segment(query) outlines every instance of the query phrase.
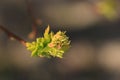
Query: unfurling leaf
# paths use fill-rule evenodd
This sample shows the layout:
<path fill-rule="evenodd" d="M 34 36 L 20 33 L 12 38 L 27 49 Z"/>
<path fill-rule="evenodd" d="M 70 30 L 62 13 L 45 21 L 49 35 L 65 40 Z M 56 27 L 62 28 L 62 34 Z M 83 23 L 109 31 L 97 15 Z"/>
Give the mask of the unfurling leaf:
<path fill-rule="evenodd" d="M 50 58 L 51 57 L 57 57 L 62 58 L 63 56 L 63 55 L 68 48 L 69 50 L 70 44 L 69 38 L 65 35 L 66 32 L 59 31 L 55 34 L 52 32 L 50 32 L 50 27 L 48 26 L 45 31 L 44 33 L 44 37 L 37 38 L 36 41 L 30 42 L 32 43 L 28 42 L 27 41 L 26 46 L 28 50 L 32 52 L 31 56 L 35 56 L 46 57 Z"/>

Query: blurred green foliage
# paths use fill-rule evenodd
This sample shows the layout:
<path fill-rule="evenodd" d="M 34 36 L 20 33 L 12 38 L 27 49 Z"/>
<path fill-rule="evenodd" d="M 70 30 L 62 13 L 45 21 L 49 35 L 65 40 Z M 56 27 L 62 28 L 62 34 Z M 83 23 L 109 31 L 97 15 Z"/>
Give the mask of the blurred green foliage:
<path fill-rule="evenodd" d="M 116 18 L 117 14 L 116 7 L 117 9 L 117 2 L 114 0 L 105 0 L 101 1 L 98 3 L 99 13 L 103 15 L 107 18 L 109 19 L 113 19 Z"/>

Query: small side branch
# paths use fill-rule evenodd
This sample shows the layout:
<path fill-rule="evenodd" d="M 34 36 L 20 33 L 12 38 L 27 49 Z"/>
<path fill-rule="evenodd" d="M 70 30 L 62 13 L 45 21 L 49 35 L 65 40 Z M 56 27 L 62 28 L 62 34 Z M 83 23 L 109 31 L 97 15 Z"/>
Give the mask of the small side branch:
<path fill-rule="evenodd" d="M 31 39 L 35 38 L 36 37 L 38 32 L 37 31 L 37 23 L 35 18 L 34 15 L 32 8 L 32 6 L 31 1 L 27 0 L 25 0 L 27 5 L 27 9 L 30 17 L 31 17 L 32 23 L 32 31 L 29 35 L 28 37 Z"/>
<path fill-rule="evenodd" d="M 21 43 L 22 45 L 26 46 L 26 41 L 16 35 L 8 30 L 4 27 L 1 25 L 0 24 L 0 29 L 4 31 L 8 36 L 9 37 L 11 37 L 15 39 Z"/>

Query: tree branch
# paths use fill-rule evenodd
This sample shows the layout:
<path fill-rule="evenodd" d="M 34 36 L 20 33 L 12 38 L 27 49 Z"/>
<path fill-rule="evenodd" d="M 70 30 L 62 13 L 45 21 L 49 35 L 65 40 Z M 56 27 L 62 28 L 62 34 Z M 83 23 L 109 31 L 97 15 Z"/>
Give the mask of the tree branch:
<path fill-rule="evenodd" d="M 27 0 L 25 0 L 26 2 L 29 15 L 30 16 L 33 23 L 32 24 L 32 32 L 27 36 L 32 39 L 36 37 L 38 32 L 37 31 L 37 24 L 36 20 L 34 16 L 34 14 L 32 10 L 32 6 L 31 1 Z"/>
<path fill-rule="evenodd" d="M 26 41 L 16 35 L 8 30 L 4 27 L 1 25 L 0 24 L 0 29 L 4 31 L 8 36 L 13 38 L 20 42 L 22 45 L 26 46 Z"/>

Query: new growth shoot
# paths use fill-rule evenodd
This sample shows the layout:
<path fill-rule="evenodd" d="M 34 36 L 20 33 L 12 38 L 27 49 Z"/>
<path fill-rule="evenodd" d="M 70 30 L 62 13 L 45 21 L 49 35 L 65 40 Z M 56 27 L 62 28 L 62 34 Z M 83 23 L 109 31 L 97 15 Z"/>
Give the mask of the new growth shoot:
<path fill-rule="evenodd" d="M 51 31 L 50 33 L 50 29 L 49 25 L 45 30 L 44 35 L 43 37 L 36 38 L 36 41 L 30 42 L 28 42 L 24 40 L 8 30 L 2 26 L 0 26 L 0 29 L 4 31 L 8 36 L 9 37 L 11 37 L 15 39 L 21 43 L 21 44 L 27 48 L 27 50 L 31 51 L 32 52 L 31 56 L 48 57 L 46 58 L 55 57 L 62 58 L 64 53 L 67 51 L 65 50 L 68 50 L 70 46 L 70 42 L 69 37 L 68 38 L 65 34 L 66 32 L 59 31 L 56 33 L 55 33 Z"/>
<path fill-rule="evenodd" d="M 36 39 L 36 41 L 34 41 L 30 43 L 31 42 L 26 42 L 26 45 L 27 49 L 31 51 L 32 52 L 31 56 L 35 56 L 46 57 L 50 58 L 51 57 L 57 57 L 62 58 L 63 56 L 63 55 L 68 48 L 69 50 L 70 44 L 69 38 L 64 34 L 67 32 L 58 31 L 57 33 L 51 32 L 50 31 L 50 27 L 48 26 L 45 31 L 44 34 L 44 36 Z"/>

